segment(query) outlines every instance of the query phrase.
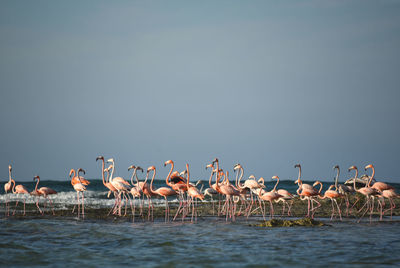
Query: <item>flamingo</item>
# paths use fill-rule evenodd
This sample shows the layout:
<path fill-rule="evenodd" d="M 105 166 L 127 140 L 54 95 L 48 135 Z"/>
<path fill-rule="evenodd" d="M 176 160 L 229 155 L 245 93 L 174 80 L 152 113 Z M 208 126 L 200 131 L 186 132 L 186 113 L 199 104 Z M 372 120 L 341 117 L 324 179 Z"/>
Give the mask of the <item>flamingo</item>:
<path fill-rule="evenodd" d="M 6 194 L 9 192 L 12 192 L 12 180 L 11 175 L 12 167 L 13 166 L 9 165 L 9 180 L 8 182 L 4 184 L 4 189 Z M 9 216 L 9 210 L 8 199 L 6 195 L 6 199 L 5 205 L 6 209 L 6 216 Z"/>
<path fill-rule="evenodd" d="M 136 205 L 134 200 L 137 196 L 140 199 L 142 191 L 139 188 L 139 184 L 137 174 L 137 170 L 141 170 L 143 173 L 143 169 L 141 167 L 132 165 L 128 167 L 128 171 L 130 171 L 132 169 L 134 170 L 130 180 L 133 187 L 131 188 L 130 193 L 132 195 L 133 201 L 133 211 L 132 209 L 133 220 L 134 222 L 135 216 Z M 134 175 L 136 178 L 137 182 L 138 183 L 134 184 L 133 179 Z M 132 205 L 131 206 L 132 208 Z"/>
<path fill-rule="evenodd" d="M 165 167 L 170 164 L 171 166 L 170 170 L 166 178 L 166 184 L 170 187 L 177 193 L 178 193 L 179 205 L 173 220 L 175 220 L 179 213 L 182 211 L 182 221 L 183 221 L 187 202 L 184 201 L 184 193 L 188 191 L 188 187 L 186 183 L 184 178 L 180 176 L 181 175 L 177 172 L 172 173 L 172 172 L 174 168 L 174 163 L 172 160 L 169 160 L 165 161 L 164 166 Z M 170 183 L 170 179 L 171 177 L 171 181 Z"/>
<path fill-rule="evenodd" d="M 130 192 L 131 187 L 130 184 L 121 177 L 117 177 L 113 178 L 113 176 L 115 169 L 115 162 L 113 158 L 111 158 L 107 160 L 108 163 L 112 163 L 112 168 L 109 181 L 114 187 L 118 192 L 118 198 L 119 202 L 118 207 L 119 216 L 121 216 L 121 210 L 122 202 L 121 200 L 122 194 L 125 200 L 128 199 L 130 200 L 129 194 L 127 197 L 126 193 Z M 124 216 L 126 215 L 127 209 L 127 203 L 126 201 L 125 204 L 125 212 Z"/>
<path fill-rule="evenodd" d="M 250 215 L 246 212 L 248 212 L 251 207 L 251 203 L 247 205 L 247 194 L 250 190 L 251 202 L 253 202 L 251 187 L 254 185 L 248 185 L 247 179 L 245 182 L 243 187 L 240 183 L 244 173 L 244 169 L 239 163 L 234 166 L 234 173 L 238 170 L 239 170 L 237 174 L 236 175 L 235 183 L 236 185 L 236 189 L 238 189 L 240 193 L 241 201 L 242 199 L 241 205 L 239 209 L 238 216 L 239 214 L 240 216 L 243 203 L 245 203 L 245 214 L 247 214 L 247 218 Z"/>
<path fill-rule="evenodd" d="M 72 168 L 70 171 L 69 175 L 71 178 L 71 183 L 74 189 L 77 193 L 77 201 L 78 211 L 77 215 L 79 220 L 80 212 L 80 202 L 79 193 L 83 194 L 82 195 L 82 218 L 84 218 L 84 191 L 86 191 L 86 189 L 85 185 L 88 185 L 90 182 L 86 180 L 79 176 L 79 171 L 80 172 L 81 170 L 85 175 L 85 171 L 83 169 L 79 168 L 77 173 L 78 175 L 78 176 L 75 176 L 75 172 Z M 75 206 L 74 207 L 72 213 L 74 212 Z"/>
<path fill-rule="evenodd" d="M 374 189 L 375 189 L 380 192 L 384 191 L 385 190 L 394 190 L 394 187 L 383 182 L 376 182 L 371 186 L 371 183 L 373 179 L 374 181 L 375 170 L 374 166 L 371 164 L 370 164 L 365 167 L 365 170 L 370 169 L 368 168 L 372 169 L 372 174 L 370 178 L 368 183 L 368 187 L 371 187 Z"/>
<path fill-rule="evenodd" d="M 393 209 L 396 208 L 395 202 L 393 200 L 394 198 L 398 198 L 399 196 L 395 191 L 394 189 L 390 189 L 388 190 L 383 190 L 381 194 L 382 198 L 382 207 L 381 209 L 383 210 L 384 202 L 384 198 L 386 198 L 389 200 L 390 208 L 386 209 L 387 210 L 381 211 L 381 220 L 384 213 L 386 213 L 389 209 L 391 213 L 390 216 L 392 220 Z"/>
<path fill-rule="evenodd" d="M 75 183 L 76 184 L 80 183 L 84 185 L 84 186 L 88 186 L 90 183 L 89 181 L 80 176 L 79 175 L 80 172 L 83 172 L 85 175 L 85 171 L 83 169 L 79 168 L 76 173 L 74 169 L 71 169 L 69 174 L 70 178 L 73 173 L 73 175 L 71 180 L 71 184 L 73 187 Z"/>
<path fill-rule="evenodd" d="M 333 170 L 337 169 L 337 173 L 335 179 L 335 191 L 336 191 L 340 194 L 345 197 L 346 211 L 346 216 L 348 216 L 349 212 L 349 204 L 350 206 L 348 195 L 355 192 L 354 188 L 352 186 L 343 184 L 338 184 L 338 181 L 340 173 L 340 169 L 338 165 L 337 165 L 333 167 Z"/>
<path fill-rule="evenodd" d="M 299 168 L 299 172 L 298 179 L 293 183 L 297 183 L 299 187 L 297 191 L 296 192 L 301 198 L 304 197 L 308 202 L 308 209 L 306 217 L 310 217 L 310 211 L 311 213 L 311 217 L 313 220 L 316 209 L 317 209 L 321 206 L 320 202 L 319 202 L 313 198 L 319 195 L 318 191 L 312 186 L 308 184 L 303 184 L 301 180 L 301 164 L 297 164 L 293 167 L 298 168 Z M 315 209 L 313 206 L 313 202 L 317 202 L 317 206 Z M 310 210 L 310 206 L 311 204 L 311 208 Z"/>
<path fill-rule="evenodd" d="M 55 215 L 54 208 L 54 206 L 50 198 L 49 199 L 49 195 L 57 194 L 58 193 L 54 190 L 48 187 L 42 187 L 38 189 L 37 188 L 40 181 L 40 177 L 37 175 L 32 179 L 35 180 L 37 179 L 37 183 L 34 192 L 34 194 L 38 194 L 39 196 L 43 195 L 45 199 L 48 199 L 53 208 L 52 209 L 53 215 Z"/>
<path fill-rule="evenodd" d="M 192 215 L 191 222 L 193 222 L 193 218 L 195 214 L 195 219 L 197 222 L 197 213 L 195 203 L 195 201 L 197 206 L 197 200 L 199 199 L 203 201 L 204 200 L 204 196 L 196 187 L 189 184 L 190 175 L 189 174 L 189 166 L 190 165 L 186 164 L 186 168 L 187 174 L 186 182 L 188 198 L 190 197 L 191 198 L 192 208 Z M 195 200 L 196 198 L 196 202 Z"/>
<path fill-rule="evenodd" d="M 333 190 L 333 187 L 335 187 L 335 185 L 330 185 L 328 189 L 328 190 L 325 191 L 324 195 L 321 195 L 322 187 L 323 189 L 323 184 L 319 181 L 318 180 L 312 185 L 315 186 L 319 184 L 320 184 L 320 188 L 318 192 L 319 193 L 319 197 L 320 199 L 324 199 L 328 198 L 331 200 L 332 208 L 331 220 L 332 220 L 334 215 L 335 215 L 335 210 L 334 203 L 335 203 L 337 208 L 340 219 L 341 220 L 342 220 L 340 207 L 339 206 L 336 199 L 343 196 L 342 194 L 335 190 Z"/>
<path fill-rule="evenodd" d="M 13 180 L 12 179 L 13 184 L 12 193 L 15 194 L 29 194 L 29 192 L 25 186 L 21 185 L 15 185 L 15 181 Z M 13 215 L 15 215 L 16 209 L 18 205 L 19 201 L 20 200 L 17 200 L 14 211 L 13 210 Z M 27 214 L 25 213 L 26 197 L 24 199 L 24 211 L 23 215 Z"/>
<path fill-rule="evenodd" d="M 167 222 L 169 219 L 169 208 L 168 201 L 167 197 L 169 196 L 176 195 L 176 192 L 172 189 L 168 187 L 161 187 L 157 189 L 154 190 L 153 187 L 153 182 L 155 177 L 156 171 L 156 170 L 155 166 L 150 166 L 147 170 L 147 177 L 150 171 L 153 171 L 153 174 L 152 179 L 150 185 L 150 189 L 151 193 L 155 194 L 159 196 L 164 197 L 165 201 L 165 221 Z"/>
<path fill-rule="evenodd" d="M 289 204 L 288 202 L 289 200 L 293 200 L 294 197 L 291 193 L 284 189 L 280 189 L 276 190 L 277 185 L 279 184 L 279 180 L 280 180 L 278 176 L 273 176 L 272 179 L 276 179 L 277 181 L 273 189 L 273 191 L 275 191 L 282 196 L 275 201 L 276 202 L 282 202 L 283 204 L 282 216 L 284 215 L 285 209 L 285 205 L 287 205 L 288 209 L 288 216 L 291 216 L 291 209 L 293 202 L 293 201 Z"/>
<path fill-rule="evenodd" d="M 268 192 L 262 193 L 262 191 L 259 191 L 259 198 L 263 201 L 268 201 L 270 204 L 270 218 L 271 220 L 274 216 L 274 210 L 272 201 L 276 201 L 284 196 L 277 193 L 276 188 L 276 187 L 279 182 L 279 178 L 277 181 L 277 182 L 272 190 Z M 260 208 L 263 214 L 263 217 L 265 221 L 265 207 L 264 210 L 261 206 L 261 202 L 260 204 Z M 273 176 L 272 179 L 276 179 L 278 178 L 277 176 Z"/>
<path fill-rule="evenodd" d="M 208 188 L 204 191 L 211 191 L 215 193 L 218 197 L 218 206 L 217 213 L 219 217 L 220 215 L 220 208 L 221 204 L 220 199 L 220 193 L 216 188 L 216 183 L 212 184 L 212 178 L 214 173 L 217 173 L 216 172 L 214 169 L 214 161 L 213 163 L 206 165 L 206 170 L 209 168 L 211 168 L 211 174 L 209 180 L 209 184 L 210 188 Z M 212 198 L 213 206 L 213 216 L 214 214 L 214 203 Z M 215 160 L 216 161 L 218 161 L 217 157 Z M 216 174 L 216 178 L 218 175 Z M 211 190 L 208 190 L 209 189 Z"/>
<path fill-rule="evenodd" d="M 354 180 L 354 182 L 353 187 L 355 191 L 365 196 L 366 197 L 366 201 L 365 203 L 359 211 L 361 211 L 365 206 L 367 207 L 365 211 L 359 219 L 358 222 L 360 222 L 362 218 L 369 209 L 370 211 L 370 221 L 372 220 L 373 206 L 374 208 L 373 202 L 373 200 L 371 205 L 370 203 L 370 199 L 373 199 L 373 195 L 375 195 L 378 193 L 376 189 L 367 186 L 369 185 L 367 182 L 366 186 L 359 189 L 356 188 L 356 180 Z M 349 173 L 351 170 L 355 170 L 355 178 L 357 178 L 358 174 L 358 170 L 356 166 L 352 166 L 348 169 Z"/>
<path fill-rule="evenodd" d="M 234 221 L 234 209 L 231 203 L 232 196 L 240 196 L 240 192 L 229 184 L 229 179 L 227 184 L 222 183 L 220 186 L 219 181 L 222 177 L 221 174 L 219 174 L 221 170 L 219 168 L 219 163 L 217 158 L 215 158 L 212 164 L 216 163 L 216 190 L 221 193 L 221 194 L 226 196 L 226 200 L 224 206 L 226 209 L 226 222 L 228 219 L 229 214 L 230 216 Z M 228 179 L 228 176 L 224 177 Z"/>

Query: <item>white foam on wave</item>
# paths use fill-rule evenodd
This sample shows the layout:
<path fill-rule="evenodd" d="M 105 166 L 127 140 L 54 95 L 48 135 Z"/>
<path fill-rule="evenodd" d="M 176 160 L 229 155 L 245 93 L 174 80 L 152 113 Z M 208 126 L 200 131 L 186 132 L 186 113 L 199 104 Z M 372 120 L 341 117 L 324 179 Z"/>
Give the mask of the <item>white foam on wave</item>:
<path fill-rule="evenodd" d="M 114 205 L 115 201 L 114 196 L 110 194 L 110 198 L 107 198 L 108 191 L 85 191 L 84 195 L 85 199 L 85 207 L 100 208 L 110 208 Z M 67 209 L 67 208 L 77 204 L 77 195 L 76 191 L 69 191 L 67 192 L 60 192 L 56 194 L 49 196 L 54 205 L 55 209 Z M 25 199 L 27 204 L 33 204 L 37 202 L 38 197 L 26 194 L 15 194 L 9 193 L 0 195 L 0 203 L 10 202 L 14 203 L 19 200 L 21 203 Z M 153 198 L 152 201 L 155 206 L 165 206 L 165 200 L 158 198 Z M 133 205 L 139 206 L 142 201 L 137 198 L 131 201 Z M 40 206 L 45 202 L 45 198 L 40 196 L 39 202 Z M 176 199 L 173 199 L 168 201 L 171 203 L 175 203 L 180 202 Z M 148 202 L 146 198 L 144 200 L 144 205 L 147 206 Z"/>

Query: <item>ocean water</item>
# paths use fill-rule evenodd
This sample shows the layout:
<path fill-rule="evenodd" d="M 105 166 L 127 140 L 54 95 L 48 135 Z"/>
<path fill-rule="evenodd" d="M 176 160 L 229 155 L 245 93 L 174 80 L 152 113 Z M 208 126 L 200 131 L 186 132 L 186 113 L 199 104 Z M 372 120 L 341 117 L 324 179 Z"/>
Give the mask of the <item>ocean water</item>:
<path fill-rule="evenodd" d="M 356 219 L 346 219 L 342 222 L 331 222 L 327 219 L 321 219 L 330 225 L 322 227 L 299 227 L 265 228 L 248 226 L 261 218 L 252 217 L 248 220 L 239 217 L 236 222 L 225 222 L 224 218 L 210 217 L 199 218 L 197 223 L 181 222 L 165 223 L 162 218 L 152 222 L 138 220 L 134 223 L 109 220 L 78 220 L 73 217 L 59 217 L 43 216 L 22 218 L 4 217 L 4 203 L 6 199 L 17 200 L 16 194 L 0 194 L 0 267 L 30 266 L 51 267 L 74 267 L 83 265 L 87 267 L 118 267 L 122 266 L 153 267 L 285 267 L 289 266 L 336 267 L 340 266 L 355 267 L 400 267 L 400 217 L 393 217 L 392 221 L 386 219 L 382 222 L 369 222 L 367 217 L 364 222 L 356 223 Z M 56 209 L 62 209 L 75 203 L 76 193 L 68 181 L 41 181 L 39 186 L 47 186 L 57 190 L 58 194 L 51 197 L 56 205 Z M 112 198 L 107 198 L 107 192 L 100 180 L 92 180 L 86 193 L 85 205 L 93 207 L 111 207 L 114 202 Z M 294 193 L 297 187 L 292 181 L 282 181 L 279 188 L 285 188 Z M 22 182 L 30 191 L 34 189 L 34 182 Z M 155 188 L 165 185 L 165 181 L 155 181 Z M 37 200 L 33 197 L 28 197 L 27 202 L 32 203 Z M 274 184 L 267 181 L 267 189 L 271 189 Z M 160 199 L 157 205 L 164 205 L 164 201 Z M 398 190 L 400 185 L 393 184 Z M 330 184 L 326 183 L 325 190 Z"/>
<path fill-rule="evenodd" d="M 343 267 L 398 267 L 400 263 L 400 218 L 395 218 L 392 222 L 355 223 L 354 221 L 336 222 L 324 227 L 297 227 L 269 228 L 253 227 L 246 221 L 231 223 L 215 218 L 200 219 L 197 224 L 185 223 L 169 223 L 159 222 L 115 223 L 108 221 L 81 221 L 73 219 L 32 219 L 20 220 L 2 218 L 0 222 L 0 267 L 27 266 L 54 267 L 120 267 L 124 266 L 149 267 L 283 267 L 291 266 L 298 267 Z"/>

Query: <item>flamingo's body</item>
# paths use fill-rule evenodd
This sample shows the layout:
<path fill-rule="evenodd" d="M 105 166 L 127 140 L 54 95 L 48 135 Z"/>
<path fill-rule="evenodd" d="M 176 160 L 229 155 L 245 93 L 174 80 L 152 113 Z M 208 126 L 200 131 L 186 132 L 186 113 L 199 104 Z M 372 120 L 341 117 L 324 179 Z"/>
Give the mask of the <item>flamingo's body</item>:
<path fill-rule="evenodd" d="M 15 181 L 13 180 L 12 179 L 14 186 L 12 190 L 13 193 L 18 195 L 19 194 L 29 194 L 29 192 L 27 188 L 25 186 L 21 185 L 15 185 Z M 24 210 L 23 215 L 27 214 L 26 213 L 25 209 L 26 203 L 26 198 L 24 198 Z M 17 200 L 13 214 L 14 215 L 19 202 L 19 200 Z"/>
<path fill-rule="evenodd" d="M 308 184 L 303 184 L 301 180 L 301 165 L 296 163 L 295 167 L 299 168 L 299 172 L 298 179 L 293 183 L 297 183 L 299 187 L 297 191 L 295 192 L 302 198 L 303 198 L 307 199 L 308 203 L 308 210 L 306 216 L 307 217 L 315 218 L 314 217 L 315 211 L 322 205 L 317 200 L 313 198 L 316 197 L 320 194 L 319 193 L 314 187 Z M 317 203 L 317 207 L 315 209 L 313 206 L 313 202 Z"/>
<path fill-rule="evenodd" d="M 38 189 L 38 185 L 40 181 L 40 177 L 35 175 L 34 180 L 38 180 L 37 181 L 35 188 L 35 189 L 31 194 L 39 196 L 44 196 L 44 198 L 49 200 L 50 204 L 51 206 L 52 204 L 52 209 L 53 215 L 55 215 L 54 208 L 54 204 L 53 206 L 52 201 L 49 197 L 49 195 L 57 194 L 57 191 L 53 190 L 52 188 L 46 187 L 42 187 Z M 37 206 L 40 212 L 40 209 L 38 205 L 38 200 L 37 202 Z M 46 205 L 46 202 L 45 203 Z"/>

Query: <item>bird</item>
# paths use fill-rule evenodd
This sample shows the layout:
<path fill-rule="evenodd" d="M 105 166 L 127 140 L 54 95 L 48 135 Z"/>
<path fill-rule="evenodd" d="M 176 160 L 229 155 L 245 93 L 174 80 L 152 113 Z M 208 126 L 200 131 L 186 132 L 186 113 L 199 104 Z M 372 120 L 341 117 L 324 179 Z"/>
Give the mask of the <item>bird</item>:
<path fill-rule="evenodd" d="M 184 219 L 184 215 L 187 208 L 186 206 L 187 204 L 186 200 L 184 198 L 184 193 L 188 191 L 188 187 L 184 178 L 177 172 L 173 172 L 174 167 L 174 163 L 172 160 L 168 160 L 164 162 L 164 167 L 168 166 L 166 165 L 171 165 L 170 170 L 166 178 L 166 184 L 174 190 L 178 195 L 179 205 L 173 220 L 173 222 L 182 211 L 182 222 Z"/>
<path fill-rule="evenodd" d="M 71 177 L 71 185 L 73 186 L 75 184 L 80 183 L 86 186 L 87 186 L 91 183 L 89 181 L 80 176 L 79 175 L 80 172 L 83 172 L 85 175 L 85 171 L 81 168 L 80 168 L 76 171 L 73 169 L 70 170 L 69 177 Z M 73 177 L 72 175 L 73 173 Z"/>
<path fill-rule="evenodd" d="M 337 165 L 336 164 L 333 168 L 333 170 L 337 169 L 337 173 L 335 179 L 335 191 L 336 191 L 340 194 L 345 197 L 346 211 L 346 216 L 348 216 L 349 212 L 349 204 L 350 206 L 348 195 L 355 192 L 354 188 L 352 186 L 343 184 L 338 184 L 338 181 L 340 173 L 340 167 Z"/>
<path fill-rule="evenodd" d="M 356 180 L 354 180 L 354 182 L 353 187 L 355 191 L 365 196 L 366 197 L 366 201 L 365 203 L 359 211 L 361 211 L 366 205 L 366 209 L 365 211 L 359 219 L 358 222 L 360 222 L 362 218 L 369 209 L 370 213 L 370 222 L 372 219 L 372 215 L 374 206 L 373 205 L 374 204 L 373 200 L 373 196 L 377 194 L 379 192 L 375 189 L 367 186 L 370 185 L 367 183 L 366 187 L 364 187 L 357 189 L 356 186 Z M 355 178 L 357 178 L 358 174 L 358 170 L 356 166 L 352 166 L 350 167 L 349 167 L 348 171 L 355 170 Z M 371 198 L 372 200 L 372 205 L 371 203 Z"/>
<path fill-rule="evenodd" d="M 141 167 L 132 165 L 128 167 L 128 171 L 132 170 L 131 169 L 135 170 L 133 172 L 130 180 L 133 187 L 131 188 L 130 193 L 132 196 L 133 200 L 137 197 L 140 199 L 142 192 L 139 187 L 139 183 L 137 175 L 137 170 L 141 170 L 143 173 L 143 169 Z M 133 208 L 132 212 L 133 222 L 135 218 L 136 205 L 135 201 L 133 201 Z M 136 177 L 137 182 L 136 185 L 133 181 L 133 177 Z M 132 205 L 131 206 L 132 208 Z"/>
<path fill-rule="evenodd" d="M 282 198 L 282 195 L 278 194 L 276 190 L 276 186 L 277 184 L 275 184 L 275 187 L 270 191 L 269 192 L 265 192 L 259 191 L 259 198 L 263 201 L 268 201 L 270 204 L 270 219 L 273 219 L 274 215 L 274 212 L 273 201 L 277 201 L 280 198 Z M 264 205 L 264 210 L 261 206 L 261 202 L 260 204 L 260 208 L 262 212 L 264 220 L 265 220 L 265 207 Z M 278 178 L 277 176 L 273 176 L 272 179 L 276 179 Z M 277 183 L 280 181 L 278 179 Z"/>
<path fill-rule="evenodd" d="M 234 220 L 235 218 L 234 207 L 232 203 L 232 197 L 235 196 L 240 196 L 240 192 L 229 184 L 219 184 L 219 180 L 220 180 L 223 174 L 219 168 L 219 162 L 217 158 L 215 158 L 212 164 L 216 163 L 216 170 L 217 174 L 216 181 L 216 190 L 221 194 L 226 196 L 225 204 L 224 204 L 226 215 L 226 221 L 228 220 L 228 216 Z M 224 177 L 228 179 L 228 174 Z"/>
<path fill-rule="evenodd" d="M 113 178 L 113 176 L 115 169 L 115 162 L 113 158 L 111 158 L 107 160 L 107 162 L 112 164 L 111 172 L 109 181 L 114 187 L 118 192 L 118 207 L 117 205 L 119 217 L 120 215 L 121 217 L 122 199 L 121 201 L 122 195 L 125 200 L 129 199 L 130 201 L 130 196 L 126 194 L 130 191 L 131 187 L 129 183 L 121 177 L 117 177 Z M 127 211 L 127 202 L 125 201 L 125 211 L 124 216 L 126 215 Z"/>
<path fill-rule="evenodd" d="M 375 170 L 374 166 L 371 164 L 370 164 L 365 167 L 365 170 L 370 169 L 368 168 L 372 169 L 372 174 L 369 180 L 368 187 L 372 187 L 372 188 L 377 190 L 380 192 L 384 191 L 385 190 L 394 190 L 394 187 L 390 185 L 383 182 L 376 181 L 372 186 L 371 183 L 373 179 L 374 181 Z"/>
<path fill-rule="evenodd" d="M 9 192 L 12 192 L 12 179 L 11 175 L 12 167 L 11 165 L 8 166 L 9 172 L 9 178 L 8 182 L 4 184 L 4 189 L 6 194 Z M 6 210 L 5 214 L 7 215 L 5 216 L 9 216 L 9 204 L 8 206 L 9 200 L 6 195 L 5 204 Z"/>
<path fill-rule="evenodd" d="M 296 192 L 300 197 L 303 201 L 302 197 L 303 198 L 307 199 L 308 203 L 308 208 L 307 212 L 306 217 L 310 217 L 310 215 L 313 220 L 315 212 L 321 205 L 320 202 L 313 198 L 319 195 L 318 191 L 312 186 L 308 184 L 303 184 L 301 180 L 301 165 L 296 163 L 295 168 L 299 168 L 299 172 L 298 179 L 293 183 L 297 183 L 299 187 Z M 315 209 L 313 206 L 313 202 L 317 203 L 317 207 Z M 311 216 L 310 214 L 311 211 Z"/>
<path fill-rule="evenodd" d="M 36 186 L 35 187 L 34 194 L 38 194 L 40 196 L 45 196 L 43 197 L 47 200 L 49 200 L 50 204 L 52 206 L 52 210 L 54 216 L 55 215 L 53 202 L 52 201 L 49 197 L 49 195 L 57 194 L 57 191 L 54 190 L 48 187 L 42 187 L 38 189 L 37 188 L 40 181 L 40 178 L 37 174 L 33 179 L 33 180 L 37 180 Z M 45 203 L 46 205 L 46 202 Z"/>
<path fill-rule="evenodd" d="M 99 156 L 96 158 L 96 162 L 99 160 L 103 161 L 102 162 L 101 172 L 102 176 L 102 181 L 104 186 L 109 190 L 108 193 L 107 197 L 109 197 L 112 192 L 114 195 L 115 202 L 113 207 L 108 214 L 108 215 L 113 211 L 117 204 L 117 189 L 109 182 L 105 178 L 104 174 L 106 171 L 105 166 L 105 160 L 103 156 Z M 108 170 L 107 172 L 109 172 L 109 169 L 106 170 Z"/>
<path fill-rule="evenodd" d="M 323 184 L 319 181 L 318 180 L 312 185 L 315 186 L 319 184 L 320 184 L 320 188 L 318 192 L 319 194 L 318 198 L 323 199 L 329 198 L 331 201 L 332 205 L 332 209 L 331 220 L 332 220 L 335 214 L 335 209 L 334 204 L 335 202 L 338 212 L 338 213 L 340 220 L 342 220 L 340 207 L 339 206 L 336 199 L 343 196 L 343 195 L 338 192 L 338 191 L 332 189 L 336 186 L 334 185 L 330 185 L 328 189 L 328 190 L 325 191 L 324 195 L 321 195 L 322 187 L 323 189 Z"/>
<path fill-rule="evenodd" d="M 20 184 L 21 185 L 15 185 L 15 180 L 12 180 L 13 184 L 12 193 L 15 194 L 21 194 L 26 195 L 24 194 L 29 194 L 29 193 L 28 189 L 24 186 Z M 23 215 L 26 215 L 26 209 L 25 211 L 26 203 L 26 196 L 24 199 L 24 210 Z M 18 205 L 19 201 L 20 200 L 17 200 L 13 213 L 13 215 L 15 215 L 16 209 Z"/>
<path fill-rule="evenodd" d="M 192 215 L 191 222 L 193 222 L 193 218 L 195 214 L 195 218 L 197 222 L 197 214 L 196 207 L 198 198 L 199 199 L 203 201 L 204 200 L 204 196 L 196 187 L 189 184 L 190 175 L 189 174 L 189 166 L 187 163 L 186 165 L 187 176 L 186 181 L 187 185 L 187 189 L 188 199 L 189 197 L 191 198 L 192 208 Z"/>
<path fill-rule="evenodd" d="M 153 171 L 153 174 L 152 179 L 150 185 L 150 192 L 159 196 L 164 197 L 165 201 L 165 220 L 166 222 L 169 221 L 169 208 L 168 201 L 167 197 L 169 196 L 176 195 L 176 192 L 172 189 L 168 187 L 161 187 L 157 189 L 153 189 L 153 182 L 156 174 L 156 170 L 155 166 L 150 166 L 147 170 L 147 178 L 149 173 L 149 172 Z"/>
<path fill-rule="evenodd" d="M 81 201 L 82 199 L 82 218 L 84 218 L 84 193 L 86 189 L 85 185 L 89 185 L 89 181 L 88 181 L 78 175 L 81 170 L 85 175 L 85 170 L 79 168 L 77 172 L 78 176 L 75 176 L 75 172 L 74 169 L 71 169 L 69 175 L 71 178 L 71 183 L 74 189 L 77 193 L 77 204 L 78 208 L 77 210 L 78 220 L 80 216 L 80 200 L 79 193 L 83 194 L 82 195 Z M 72 213 L 74 213 L 75 207 L 75 205 L 72 211 Z"/>
<path fill-rule="evenodd" d="M 293 201 L 294 196 L 288 191 L 284 189 L 280 189 L 276 190 L 277 186 L 279 183 L 279 177 L 275 175 L 275 176 L 272 177 L 272 179 L 276 179 L 277 181 L 273 189 L 273 191 L 275 191 L 282 196 L 275 201 L 276 202 L 281 202 L 283 203 L 282 207 L 282 216 L 284 215 L 285 211 L 285 205 L 287 205 L 288 209 L 288 216 L 291 216 L 291 208 L 293 203 L 292 199 Z M 288 201 L 290 200 L 292 201 L 289 205 Z"/>

